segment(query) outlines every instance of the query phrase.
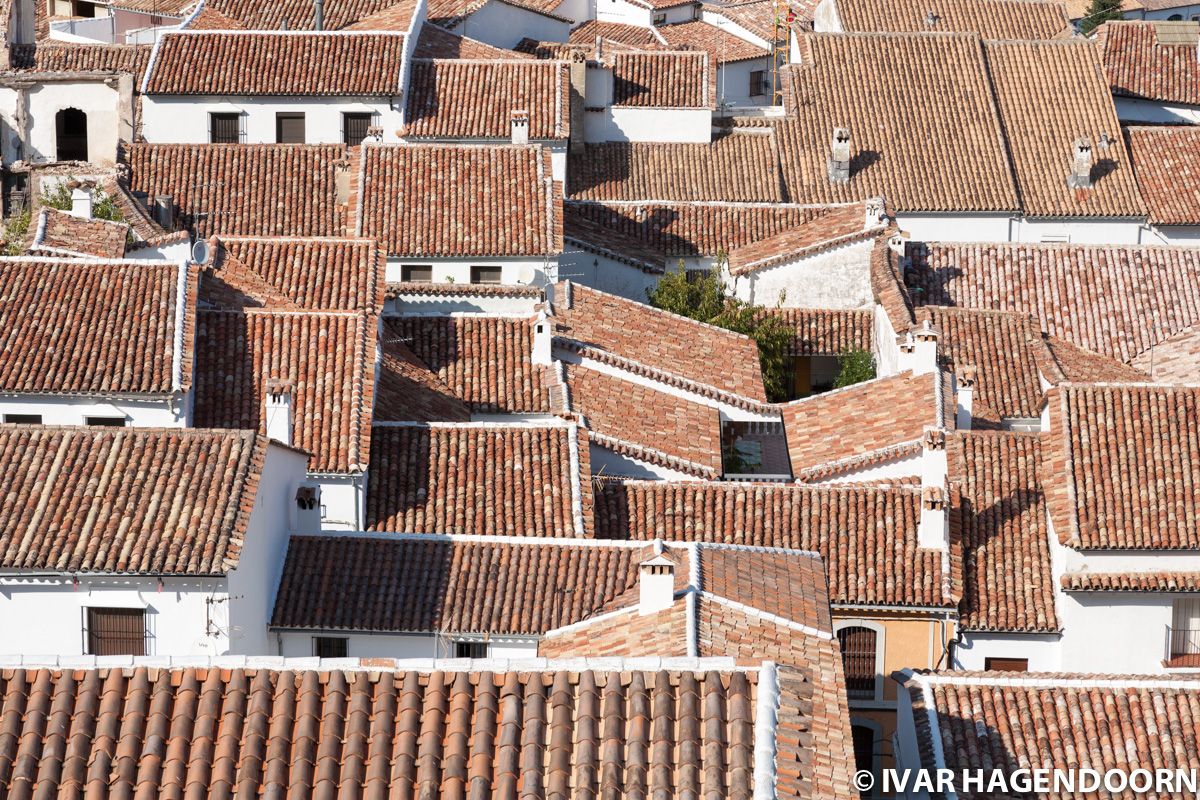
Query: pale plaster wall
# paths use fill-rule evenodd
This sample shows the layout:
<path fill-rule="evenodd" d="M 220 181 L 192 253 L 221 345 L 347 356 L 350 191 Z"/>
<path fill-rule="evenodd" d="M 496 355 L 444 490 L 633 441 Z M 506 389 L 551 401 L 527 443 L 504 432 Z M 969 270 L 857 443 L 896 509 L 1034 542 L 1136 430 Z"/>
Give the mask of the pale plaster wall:
<path fill-rule="evenodd" d="M 399 141 L 397 134 L 402 125 L 398 98 L 376 97 L 216 97 L 198 96 L 142 95 L 142 134 L 148 143 L 205 143 L 210 141 L 210 113 L 242 113 L 243 144 L 274 143 L 276 139 L 276 113 L 305 113 L 305 141 L 309 144 L 343 143 L 343 113 L 378 113 L 385 143 Z"/>

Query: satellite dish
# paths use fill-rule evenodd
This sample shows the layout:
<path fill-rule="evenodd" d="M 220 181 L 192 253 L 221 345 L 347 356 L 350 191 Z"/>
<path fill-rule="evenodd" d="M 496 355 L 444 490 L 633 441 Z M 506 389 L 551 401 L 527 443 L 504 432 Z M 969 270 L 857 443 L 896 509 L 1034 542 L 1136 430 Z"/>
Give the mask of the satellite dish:
<path fill-rule="evenodd" d="M 535 277 L 535 270 L 533 266 L 529 264 L 522 264 L 519 268 L 517 278 L 518 282 L 524 284 L 531 284 Z"/>
<path fill-rule="evenodd" d="M 193 262 L 199 264 L 206 264 L 209 258 L 210 252 L 208 243 L 202 238 L 198 238 L 194 244 L 191 253 Z"/>

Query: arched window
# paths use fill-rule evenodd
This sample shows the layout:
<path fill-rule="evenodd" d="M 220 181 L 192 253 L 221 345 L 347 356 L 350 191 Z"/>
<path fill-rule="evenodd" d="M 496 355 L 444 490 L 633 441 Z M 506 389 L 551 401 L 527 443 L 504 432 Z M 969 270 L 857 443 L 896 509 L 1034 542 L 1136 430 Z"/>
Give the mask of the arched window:
<path fill-rule="evenodd" d="M 851 625 L 838 629 L 837 634 L 842 653 L 848 699 L 875 699 L 878 673 L 877 665 L 878 647 L 876 630 L 861 625 Z"/>
<path fill-rule="evenodd" d="M 86 112 L 73 108 L 66 108 L 56 113 L 57 160 L 62 161 L 71 160 L 88 161 L 88 125 Z"/>

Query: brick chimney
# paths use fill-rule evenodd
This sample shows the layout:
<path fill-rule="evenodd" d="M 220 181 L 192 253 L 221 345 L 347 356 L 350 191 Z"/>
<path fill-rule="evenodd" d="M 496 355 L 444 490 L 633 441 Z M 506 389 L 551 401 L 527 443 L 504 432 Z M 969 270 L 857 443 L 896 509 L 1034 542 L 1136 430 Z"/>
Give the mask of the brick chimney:
<path fill-rule="evenodd" d="M 1088 189 L 1092 187 L 1092 144 L 1089 137 L 1084 136 L 1076 139 L 1073 145 L 1073 158 L 1071 172 L 1068 177 L 1068 186 L 1077 189 Z"/>
<path fill-rule="evenodd" d="M 828 172 L 829 180 L 833 183 L 847 183 L 850 176 L 850 167 L 851 153 L 850 144 L 851 134 L 848 128 L 837 127 L 833 130 L 831 142 L 831 150 L 828 162 Z"/>
<path fill-rule="evenodd" d="M 516 109 L 511 112 L 511 142 L 515 145 L 524 145 L 529 143 L 529 112 L 526 110 Z"/>
<path fill-rule="evenodd" d="M 293 396 L 292 383 L 288 381 L 272 379 L 267 381 L 264 413 L 266 422 L 265 429 L 268 437 L 288 446 L 292 445 L 292 431 L 293 423 L 292 418 Z"/>
<path fill-rule="evenodd" d="M 587 61 L 586 54 L 579 50 L 574 50 L 571 55 L 569 66 L 570 88 L 569 104 L 570 118 L 570 148 L 572 153 L 583 153 L 585 148 L 584 128 L 587 69 Z"/>
<path fill-rule="evenodd" d="M 639 615 L 651 614 L 670 607 L 674 601 L 674 578 L 675 564 L 663 554 L 663 546 L 661 541 L 655 541 L 656 555 L 639 565 Z"/>
<path fill-rule="evenodd" d="M 956 427 L 960 430 L 971 430 L 973 418 L 973 391 L 976 379 L 977 371 L 975 367 L 970 365 L 965 365 L 959 371 L 957 376 Z"/>

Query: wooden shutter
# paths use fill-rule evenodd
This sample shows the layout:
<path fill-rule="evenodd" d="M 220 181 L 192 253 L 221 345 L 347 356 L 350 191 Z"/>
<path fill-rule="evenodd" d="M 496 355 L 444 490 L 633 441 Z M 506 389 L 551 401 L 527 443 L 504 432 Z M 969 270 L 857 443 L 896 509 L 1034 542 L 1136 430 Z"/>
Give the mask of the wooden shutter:
<path fill-rule="evenodd" d="M 143 609 L 109 608 L 87 608 L 87 638 L 89 655 L 145 655 L 145 613 Z"/>
<path fill-rule="evenodd" d="M 876 634 L 874 630 L 862 627 L 848 627 L 838 630 L 837 635 L 841 648 L 848 696 L 852 698 L 873 698 L 875 694 L 876 682 Z"/>

